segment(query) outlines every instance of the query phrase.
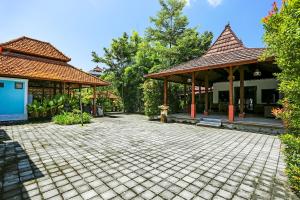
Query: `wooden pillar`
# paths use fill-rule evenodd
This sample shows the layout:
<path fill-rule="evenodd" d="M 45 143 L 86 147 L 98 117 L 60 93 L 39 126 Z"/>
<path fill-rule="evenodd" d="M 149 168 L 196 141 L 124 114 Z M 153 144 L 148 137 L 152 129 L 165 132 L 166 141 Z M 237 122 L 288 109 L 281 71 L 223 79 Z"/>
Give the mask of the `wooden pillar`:
<path fill-rule="evenodd" d="M 188 113 L 187 102 L 187 86 L 188 85 L 184 84 L 184 108 Z"/>
<path fill-rule="evenodd" d="M 66 83 L 64 81 L 63 84 L 63 90 L 62 94 L 65 94 L 66 87 Z"/>
<path fill-rule="evenodd" d="M 62 94 L 62 83 L 60 83 L 60 87 L 59 90 L 60 92 L 58 93 Z"/>
<path fill-rule="evenodd" d="M 96 116 L 96 86 L 93 86 L 93 116 Z"/>
<path fill-rule="evenodd" d="M 208 89 L 209 85 L 208 76 L 208 70 L 205 75 L 205 104 L 204 115 L 208 116 L 206 115 L 210 114 L 208 112 L 208 103 L 209 105 L 208 99 L 209 101 L 208 94 Z"/>
<path fill-rule="evenodd" d="M 239 117 L 243 118 L 245 117 L 244 106 L 245 101 L 244 92 L 244 69 L 242 65 L 240 68 L 240 110 Z"/>
<path fill-rule="evenodd" d="M 195 98 L 195 72 L 193 72 L 192 75 L 192 95 L 191 110 L 191 118 L 195 118 L 196 117 L 196 113 Z"/>
<path fill-rule="evenodd" d="M 82 86 L 80 83 L 79 88 L 79 97 L 80 111 L 81 124 L 83 127 L 83 108 L 82 104 L 81 93 Z"/>
<path fill-rule="evenodd" d="M 202 99 L 201 95 L 201 91 L 202 83 L 203 82 L 199 81 L 199 86 L 198 84 L 199 90 L 199 95 L 198 93 L 199 98 L 199 102 L 198 100 L 199 105 L 201 105 L 201 97 Z"/>
<path fill-rule="evenodd" d="M 54 90 L 53 93 L 55 97 L 56 94 L 56 82 L 54 82 Z"/>
<path fill-rule="evenodd" d="M 42 101 L 45 97 L 45 92 L 44 83 L 42 83 Z"/>
<path fill-rule="evenodd" d="M 168 104 L 168 82 L 166 77 L 164 80 L 164 104 L 162 105 L 167 106 Z"/>
<path fill-rule="evenodd" d="M 70 83 L 68 83 L 68 95 L 70 98 Z"/>
<path fill-rule="evenodd" d="M 233 94 L 233 70 L 232 65 L 229 69 L 229 78 L 228 76 L 229 82 L 229 99 L 228 114 L 228 118 L 229 122 L 233 122 L 234 120 L 234 111 Z"/>

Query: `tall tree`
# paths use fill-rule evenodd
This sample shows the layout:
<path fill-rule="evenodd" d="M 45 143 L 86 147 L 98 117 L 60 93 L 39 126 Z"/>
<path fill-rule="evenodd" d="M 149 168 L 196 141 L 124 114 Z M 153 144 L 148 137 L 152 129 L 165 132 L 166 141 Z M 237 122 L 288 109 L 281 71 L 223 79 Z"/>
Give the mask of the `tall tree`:
<path fill-rule="evenodd" d="M 172 46 L 176 45 L 177 40 L 182 37 L 187 27 L 188 23 L 188 18 L 182 14 L 183 10 L 186 4 L 186 0 L 158 0 L 161 6 L 161 10 L 157 14 L 155 17 L 150 17 L 150 21 L 155 26 L 150 27 L 146 30 L 147 36 L 150 40 L 155 41 L 161 42 L 165 46 L 172 48 Z"/>
<path fill-rule="evenodd" d="M 104 48 L 104 54 L 101 58 L 96 52 L 92 52 L 92 61 L 99 63 L 103 63 L 109 67 L 106 71 L 106 73 L 113 73 L 115 78 L 113 85 L 117 88 L 118 92 L 122 99 L 124 106 L 125 111 L 132 111 L 132 108 L 128 108 L 128 105 L 131 105 L 127 100 L 131 98 L 126 91 L 132 91 L 127 88 L 132 88 L 128 79 L 128 74 L 129 68 L 125 74 L 126 68 L 134 65 L 134 58 L 138 50 L 139 45 L 142 41 L 142 39 L 137 32 L 134 31 L 130 37 L 126 32 L 120 37 L 112 40 L 109 48 Z"/>
<path fill-rule="evenodd" d="M 197 33 L 197 28 L 192 28 L 188 27 L 189 22 L 187 17 L 182 14 L 187 0 L 158 0 L 161 6 L 161 10 L 155 16 L 150 18 L 152 26 L 146 29 L 146 38 L 149 42 L 154 50 L 159 53 L 158 63 L 153 64 L 153 66 L 148 72 L 157 72 L 188 60 L 201 56 L 209 47 L 213 36 L 211 32 L 205 32 L 202 34 Z M 153 115 L 158 113 L 158 107 L 161 103 L 162 96 L 162 92 L 159 99 L 157 93 L 149 92 L 155 88 L 156 91 L 162 91 L 162 84 L 161 82 L 157 83 L 152 83 L 156 80 L 147 80 L 144 85 L 145 107 L 145 111 L 147 115 Z M 179 99 L 178 97 L 182 90 L 182 86 L 178 84 L 172 84 L 169 100 L 171 111 L 178 111 Z"/>

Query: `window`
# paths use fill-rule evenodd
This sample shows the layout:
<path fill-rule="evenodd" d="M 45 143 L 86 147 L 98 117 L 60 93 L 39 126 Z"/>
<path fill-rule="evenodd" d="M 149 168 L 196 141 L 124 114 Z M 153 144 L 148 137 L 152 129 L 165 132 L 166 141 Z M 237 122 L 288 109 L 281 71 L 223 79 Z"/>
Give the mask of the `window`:
<path fill-rule="evenodd" d="M 229 102 L 229 91 L 219 91 L 219 102 Z"/>
<path fill-rule="evenodd" d="M 0 82 L 0 88 L 4 88 L 4 82 Z"/>
<path fill-rule="evenodd" d="M 261 91 L 262 99 L 262 103 L 273 104 L 277 103 L 277 102 L 279 99 L 279 94 L 278 90 L 274 89 L 262 89 Z"/>
<path fill-rule="evenodd" d="M 23 83 L 21 82 L 15 82 L 15 89 L 23 89 Z"/>

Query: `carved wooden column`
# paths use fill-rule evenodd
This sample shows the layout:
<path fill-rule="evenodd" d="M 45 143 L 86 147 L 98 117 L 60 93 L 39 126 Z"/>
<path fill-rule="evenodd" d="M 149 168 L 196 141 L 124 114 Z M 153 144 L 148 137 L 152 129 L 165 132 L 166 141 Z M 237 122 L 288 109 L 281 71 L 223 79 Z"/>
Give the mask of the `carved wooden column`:
<path fill-rule="evenodd" d="M 232 65 L 229 69 L 229 78 L 228 76 L 229 82 L 229 99 L 228 114 L 228 118 L 229 122 L 233 122 L 234 120 L 234 111 L 233 94 L 233 70 Z"/>
<path fill-rule="evenodd" d="M 196 117 L 196 113 L 195 98 L 195 72 L 193 72 L 192 75 L 192 95 L 191 110 L 191 118 L 195 118 Z"/>
<path fill-rule="evenodd" d="M 243 118 L 245 117 L 244 106 L 245 101 L 244 92 L 244 69 L 242 65 L 240 68 L 240 110 L 239 117 Z"/>
<path fill-rule="evenodd" d="M 205 104 L 204 115 L 206 115 L 207 117 L 208 113 L 208 102 L 209 104 L 208 99 L 209 101 L 208 96 L 208 89 L 209 85 L 208 78 L 208 70 L 205 74 Z"/>

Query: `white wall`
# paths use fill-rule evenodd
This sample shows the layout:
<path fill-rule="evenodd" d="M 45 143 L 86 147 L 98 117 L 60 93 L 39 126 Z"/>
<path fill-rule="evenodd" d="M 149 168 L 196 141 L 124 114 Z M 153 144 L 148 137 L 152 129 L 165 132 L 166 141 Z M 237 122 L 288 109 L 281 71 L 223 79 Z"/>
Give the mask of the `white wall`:
<path fill-rule="evenodd" d="M 277 89 L 278 87 L 278 81 L 275 79 L 262 79 L 260 80 L 248 80 L 244 81 L 244 83 L 245 87 L 250 86 L 257 86 L 257 104 L 261 104 L 261 90 L 264 89 Z M 218 100 L 218 95 L 219 91 L 228 91 L 229 89 L 229 81 L 227 82 L 218 82 L 213 84 L 213 103 L 216 104 L 218 103 L 219 99 Z M 233 82 L 234 87 L 239 87 L 240 85 L 240 81 L 238 80 Z M 234 94 L 234 99 L 235 97 L 235 92 Z"/>

